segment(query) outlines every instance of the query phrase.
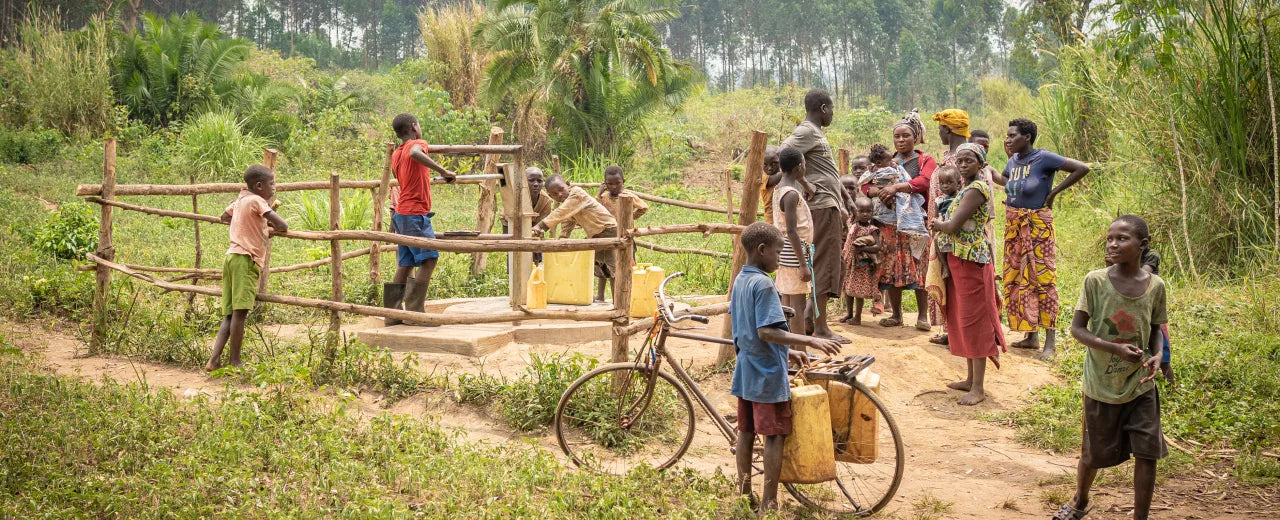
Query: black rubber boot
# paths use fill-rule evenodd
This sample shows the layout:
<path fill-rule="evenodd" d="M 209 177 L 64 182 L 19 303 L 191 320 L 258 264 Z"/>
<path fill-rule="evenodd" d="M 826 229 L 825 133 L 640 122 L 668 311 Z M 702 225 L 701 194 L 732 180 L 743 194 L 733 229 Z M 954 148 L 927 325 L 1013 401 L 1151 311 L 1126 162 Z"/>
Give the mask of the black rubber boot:
<path fill-rule="evenodd" d="M 402 309 L 402 301 L 404 300 L 406 284 L 402 283 L 383 283 L 383 307 L 391 309 Z M 384 326 L 392 326 L 401 324 L 402 320 L 391 318 L 384 318 Z"/>
<path fill-rule="evenodd" d="M 427 290 L 427 285 L 412 279 L 405 282 L 404 309 L 413 312 L 425 312 L 425 301 Z M 428 326 L 420 323 L 404 322 L 409 325 L 420 326 Z"/>

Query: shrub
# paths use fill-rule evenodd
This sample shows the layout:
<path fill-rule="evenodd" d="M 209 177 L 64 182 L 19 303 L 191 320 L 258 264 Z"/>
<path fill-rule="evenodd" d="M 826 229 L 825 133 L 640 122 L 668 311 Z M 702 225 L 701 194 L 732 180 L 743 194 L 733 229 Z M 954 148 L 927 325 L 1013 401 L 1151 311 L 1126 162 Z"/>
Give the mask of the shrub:
<path fill-rule="evenodd" d="M 52 128 L 67 136 L 95 134 L 109 130 L 116 120 L 111 83 L 111 44 L 109 24 L 100 17 L 93 18 L 83 29 L 76 31 L 60 31 L 58 18 L 50 13 L 38 12 L 21 23 L 17 30 L 18 38 L 12 49 L 12 59 L 0 63 L 0 114 L 10 127 L 41 127 Z"/>
<path fill-rule="evenodd" d="M 475 375 L 463 374 L 458 377 L 455 389 L 455 397 L 460 403 L 477 405 L 488 404 L 496 405 L 496 411 L 509 425 L 522 431 L 533 431 L 550 425 L 561 395 L 571 383 L 596 366 L 597 361 L 576 352 L 571 355 L 556 355 L 548 356 L 532 355 L 525 373 L 518 379 L 510 381 L 485 374 Z"/>
<path fill-rule="evenodd" d="M 234 182 L 240 180 L 245 169 L 256 161 L 264 144 L 260 138 L 243 132 L 242 124 L 231 115 L 223 112 L 208 112 L 188 123 L 181 131 L 177 148 L 180 164 L 192 169 L 197 177 L 210 180 L 217 179 Z"/>
<path fill-rule="evenodd" d="M 8 130 L 0 129 L 0 162 L 24 164 L 31 164 L 41 162 L 57 155 L 62 143 L 62 136 L 55 130 Z"/>
<path fill-rule="evenodd" d="M 46 220 L 45 225 L 37 230 L 33 235 L 33 243 L 37 250 L 60 259 L 70 260 L 83 259 L 86 253 L 94 251 L 98 245 L 98 223 L 91 208 L 85 203 L 73 203 L 63 205 Z"/>

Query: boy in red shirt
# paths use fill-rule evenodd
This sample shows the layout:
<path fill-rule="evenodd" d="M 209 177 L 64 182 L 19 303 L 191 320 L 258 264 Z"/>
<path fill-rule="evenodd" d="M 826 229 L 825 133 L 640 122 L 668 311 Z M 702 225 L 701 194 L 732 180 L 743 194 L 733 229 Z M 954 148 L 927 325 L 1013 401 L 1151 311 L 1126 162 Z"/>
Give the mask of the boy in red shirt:
<path fill-rule="evenodd" d="M 410 114 L 399 114 L 393 119 L 392 126 L 402 144 L 392 154 L 392 167 L 400 189 L 392 218 L 395 234 L 435 239 L 432 222 L 430 182 L 432 169 L 450 183 L 456 178 L 454 173 L 444 168 L 428 157 L 428 143 L 421 138 L 421 129 L 416 118 Z M 439 255 L 435 250 L 400 245 L 397 252 L 398 264 L 392 283 L 384 284 L 383 305 L 387 308 L 401 308 L 415 312 L 423 312 L 428 286 Z M 401 320 L 387 319 L 383 321 L 387 326 L 400 324 Z M 414 267 L 419 268 L 413 280 L 409 276 Z"/>

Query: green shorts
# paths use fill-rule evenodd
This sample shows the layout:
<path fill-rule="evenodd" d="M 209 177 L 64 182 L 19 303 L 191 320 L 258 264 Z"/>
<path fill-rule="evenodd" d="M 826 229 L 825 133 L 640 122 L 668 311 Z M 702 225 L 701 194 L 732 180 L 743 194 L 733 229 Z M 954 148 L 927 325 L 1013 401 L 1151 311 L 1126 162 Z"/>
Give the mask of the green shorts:
<path fill-rule="evenodd" d="M 222 273 L 222 303 L 221 308 L 223 316 L 231 315 L 234 310 L 251 310 L 255 302 L 260 269 L 250 256 L 241 254 L 229 254 L 225 257 Z"/>

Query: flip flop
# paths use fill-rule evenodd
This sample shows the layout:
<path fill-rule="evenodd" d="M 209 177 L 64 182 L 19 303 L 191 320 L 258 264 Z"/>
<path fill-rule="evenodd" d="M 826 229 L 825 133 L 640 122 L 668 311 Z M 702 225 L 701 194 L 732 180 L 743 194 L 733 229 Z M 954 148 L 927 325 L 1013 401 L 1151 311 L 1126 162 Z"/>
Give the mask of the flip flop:
<path fill-rule="evenodd" d="M 1061 507 L 1050 520 L 1082 520 L 1092 509 L 1092 505 L 1083 510 L 1077 509 L 1069 503 L 1065 503 Z"/>
<path fill-rule="evenodd" d="M 931 324 L 927 321 L 917 321 L 914 327 L 918 330 L 922 331 L 926 331 L 926 332 L 931 330 Z"/>
<path fill-rule="evenodd" d="M 929 343 L 945 346 L 949 344 L 949 338 L 946 333 L 942 333 L 928 339 Z"/>
<path fill-rule="evenodd" d="M 879 320 L 879 324 L 883 327 L 893 327 L 902 326 L 901 320 L 890 317 L 887 317 Z"/>

